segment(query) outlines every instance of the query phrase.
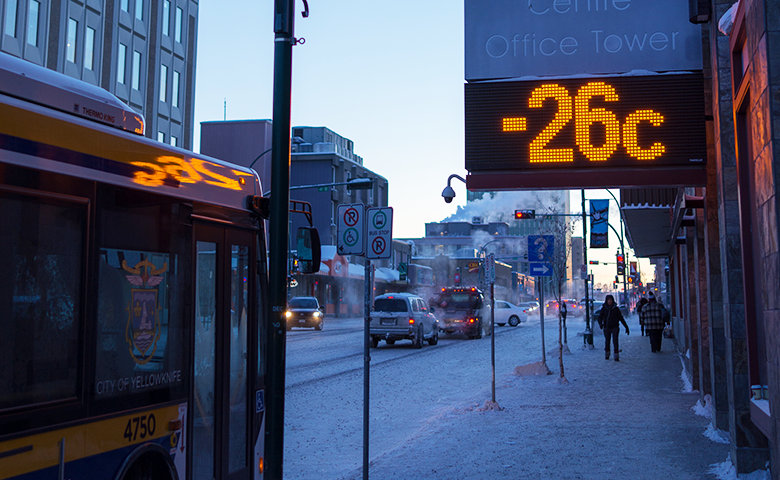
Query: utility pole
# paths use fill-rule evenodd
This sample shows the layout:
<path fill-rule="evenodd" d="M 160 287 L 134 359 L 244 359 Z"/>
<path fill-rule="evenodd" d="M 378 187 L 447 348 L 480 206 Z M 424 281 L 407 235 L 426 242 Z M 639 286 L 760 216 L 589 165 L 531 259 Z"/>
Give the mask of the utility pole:
<path fill-rule="evenodd" d="M 274 193 L 270 201 L 269 234 L 269 299 L 267 310 L 268 323 L 266 327 L 267 342 L 266 401 L 265 419 L 266 423 L 264 452 L 265 478 L 279 480 L 283 479 L 284 425 L 286 325 L 284 315 L 287 303 L 287 252 L 289 208 L 291 84 L 292 48 L 294 44 L 294 0 L 274 0 L 274 27 L 275 36 L 274 55 L 272 150 L 272 164 L 271 189 Z"/>

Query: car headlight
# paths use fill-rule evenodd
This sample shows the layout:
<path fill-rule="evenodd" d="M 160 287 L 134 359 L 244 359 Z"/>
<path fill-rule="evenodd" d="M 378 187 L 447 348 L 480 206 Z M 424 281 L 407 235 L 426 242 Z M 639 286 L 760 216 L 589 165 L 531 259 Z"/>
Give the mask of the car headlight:
<path fill-rule="evenodd" d="M 285 316 L 286 318 L 290 318 L 292 316 L 292 312 L 290 312 L 289 310 L 285 312 Z"/>
<path fill-rule="evenodd" d="M 317 311 L 313 313 L 314 318 L 315 317 L 319 317 L 321 316 L 321 312 Z"/>

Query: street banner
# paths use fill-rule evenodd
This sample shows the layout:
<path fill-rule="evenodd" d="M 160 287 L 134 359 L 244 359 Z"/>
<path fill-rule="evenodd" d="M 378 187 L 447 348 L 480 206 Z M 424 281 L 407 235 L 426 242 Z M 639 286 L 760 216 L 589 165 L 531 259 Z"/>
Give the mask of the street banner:
<path fill-rule="evenodd" d="M 609 200 L 590 200 L 590 217 L 591 221 L 590 230 L 590 248 L 608 248 L 608 228 Z"/>

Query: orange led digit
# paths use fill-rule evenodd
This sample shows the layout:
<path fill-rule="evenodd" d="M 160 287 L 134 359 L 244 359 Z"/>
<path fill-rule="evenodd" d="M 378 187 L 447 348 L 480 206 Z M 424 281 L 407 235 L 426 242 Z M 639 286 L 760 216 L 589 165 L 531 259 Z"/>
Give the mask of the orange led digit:
<path fill-rule="evenodd" d="M 661 142 L 656 142 L 648 149 L 643 149 L 639 147 L 638 142 L 637 125 L 643 121 L 648 121 L 654 126 L 658 126 L 664 121 L 664 117 L 660 114 L 652 110 L 638 110 L 628 116 L 623 128 L 623 143 L 629 155 L 639 160 L 652 160 L 665 153 L 666 148 Z"/>
<path fill-rule="evenodd" d="M 603 82 L 592 82 L 581 87 L 575 99 L 575 141 L 581 152 L 591 161 L 606 161 L 615 151 L 620 141 L 621 134 L 620 123 L 614 113 L 603 108 L 590 109 L 590 98 L 595 97 L 602 97 L 609 102 L 617 102 L 619 99 L 614 87 Z M 593 123 L 602 123 L 606 128 L 605 143 L 600 147 L 593 146 L 591 142 L 590 128 Z"/>
<path fill-rule="evenodd" d="M 546 149 L 545 147 L 572 118 L 572 100 L 566 88 L 556 84 L 544 84 L 533 91 L 528 104 L 530 108 L 542 108 L 545 99 L 551 98 L 557 101 L 558 109 L 553 119 L 537 137 L 529 144 L 529 159 L 530 163 L 553 162 L 572 162 L 574 158 L 573 148 Z"/>
<path fill-rule="evenodd" d="M 526 118 L 521 117 L 517 118 L 503 118 L 502 125 L 502 131 L 507 132 L 511 132 L 524 131 L 527 129 L 527 125 Z"/>

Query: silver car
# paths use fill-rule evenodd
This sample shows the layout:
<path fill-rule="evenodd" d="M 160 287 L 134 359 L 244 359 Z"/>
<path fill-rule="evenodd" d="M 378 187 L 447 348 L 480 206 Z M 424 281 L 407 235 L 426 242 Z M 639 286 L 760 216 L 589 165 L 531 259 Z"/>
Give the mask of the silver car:
<path fill-rule="evenodd" d="M 429 345 L 436 345 L 438 341 L 439 325 L 433 311 L 421 297 L 407 293 L 392 293 L 376 297 L 369 327 L 369 332 L 372 347 L 376 348 L 382 339 L 389 345 L 393 345 L 397 340 L 410 339 L 415 348 L 422 348 L 424 341 L 427 341 Z"/>

